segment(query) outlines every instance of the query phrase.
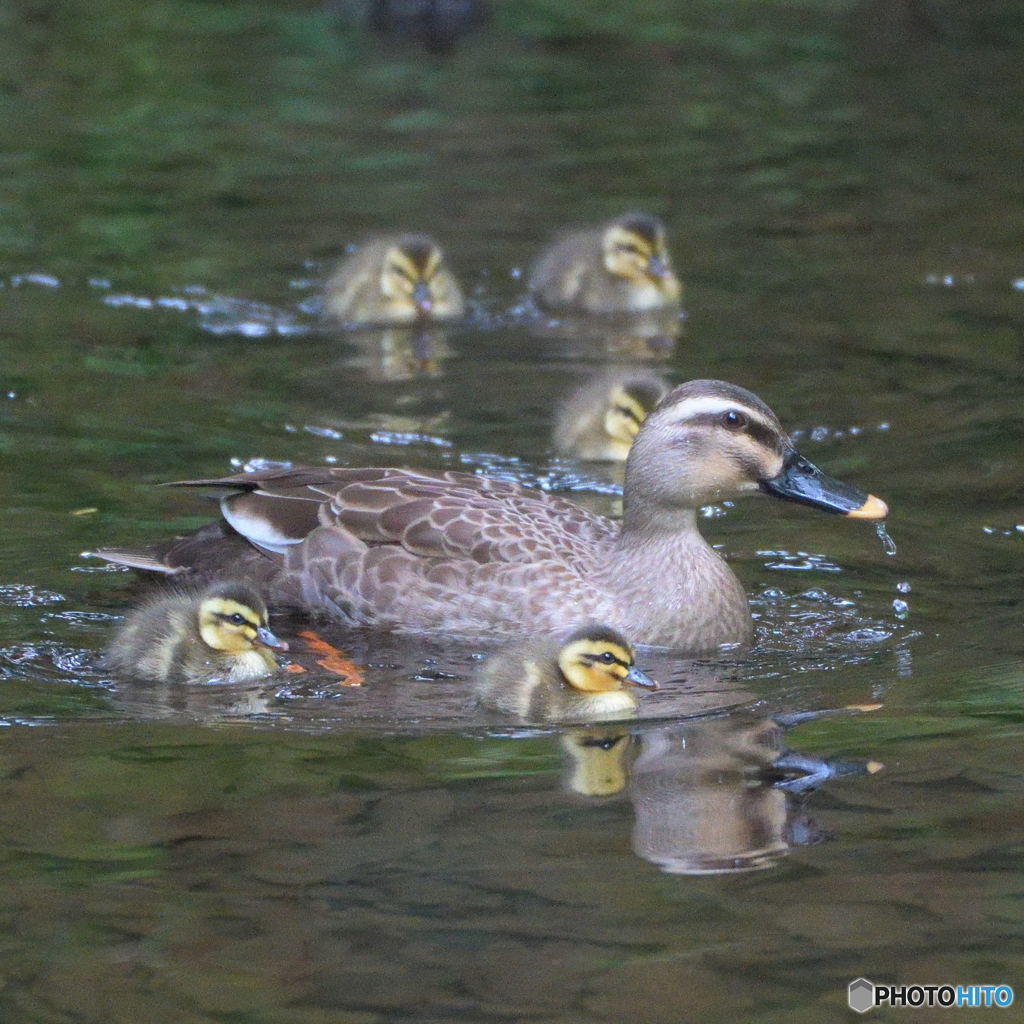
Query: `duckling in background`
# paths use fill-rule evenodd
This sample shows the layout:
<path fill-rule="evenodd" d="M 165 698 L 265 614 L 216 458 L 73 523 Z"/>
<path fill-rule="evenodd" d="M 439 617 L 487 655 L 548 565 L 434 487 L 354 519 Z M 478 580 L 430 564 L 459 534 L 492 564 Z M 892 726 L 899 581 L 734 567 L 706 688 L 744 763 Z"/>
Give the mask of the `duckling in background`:
<path fill-rule="evenodd" d="M 344 260 L 328 280 L 325 287 L 324 312 L 331 317 L 350 325 L 405 325 L 455 319 L 464 315 L 465 303 L 460 286 L 446 265 L 442 251 L 431 238 L 419 234 L 371 238 Z"/>
<path fill-rule="evenodd" d="M 286 650 L 288 645 L 277 639 L 269 629 L 266 605 L 254 587 L 239 582 L 220 582 L 199 593 L 182 591 L 157 597 L 129 614 L 112 641 L 106 656 L 109 667 L 119 675 L 161 682 L 172 681 L 202 682 L 216 679 L 231 682 L 250 680 L 273 673 L 279 667 L 271 649 Z"/>
<path fill-rule="evenodd" d="M 643 421 L 670 389 L 662 376 L 643 371 L 619 369 L 600 373 L 582 386 L 559 408 L 553 435 L 554 449 L 560 454 L 593 461 L 624 462 Z"/>
<path fill-rule="evenodd" d="M 608 627 L 592 624 L 578 629 L 562 641 L 550 637 L 499 650 L 482 664 L 477 684 L 480 704 L 526 720 L 550 722 L 577 722 L 625 718 L 635 715 L 638 706 L 635 697 L 622 686 L 627 684 L 654 690 L 658 684 L 635 666 L 633 649 L 620 633 Z"/>
<path fill-rule="evenodd" d="M 629 213 L 597 227 L 572 232 L 557 241 L 538 258 L 530 274 L 529 288 L 538 306 L 545 310 L 595 314 L 631 314 L 679 306 L 682 288 L 672 269 L 670 257 L 666 246 L 664 225 L 655 217 L 642 213 Z"/>

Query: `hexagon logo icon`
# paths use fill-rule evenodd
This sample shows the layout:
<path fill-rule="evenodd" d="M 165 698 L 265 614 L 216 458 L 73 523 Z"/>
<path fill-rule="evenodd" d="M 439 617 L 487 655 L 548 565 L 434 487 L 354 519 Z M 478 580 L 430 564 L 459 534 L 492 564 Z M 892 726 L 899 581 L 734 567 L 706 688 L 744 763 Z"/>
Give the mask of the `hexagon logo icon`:
<path fill-rule="evenodd" d="M 850 983 L 848 987 L 848 1003 L 850 1008 L 859 1013 L 865 1013 L 874 1006 L 874 984 L 867 979 L 860 977 Z"/>

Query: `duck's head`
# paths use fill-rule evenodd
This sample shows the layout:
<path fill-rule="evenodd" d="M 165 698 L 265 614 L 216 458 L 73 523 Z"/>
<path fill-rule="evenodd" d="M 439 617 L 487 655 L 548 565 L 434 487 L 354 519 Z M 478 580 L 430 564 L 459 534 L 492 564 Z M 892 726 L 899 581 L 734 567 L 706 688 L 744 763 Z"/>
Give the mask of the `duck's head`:
<path fill-rule="evenodd" d="M 652 284 L 660 290 L 678 294 L 679 286 L 673 271 L 666 243 L 664 226 L 658 219 L 644 213 L 630 213 L 611 222 L 605 228 L 601 241 L 603 264 L 610 274 L 638 284 Z"/>
<path fill-rule="evenodd" d="M 630 378 L 613 382 L 608 392 L 603 424 L 605 432 L 612 441 L 627 446 L 631 445 L 645 419 L 666 394 L 667 386 L 659 378 L 651 376 Z"/>
<path fill-rule="evenodd" d="M 634 653 L 628 641 L 617 631 L 600 625 L 587 625 L 577 630 L 568 637 L 560 648 L 557 660 L 559 669 L 567 684 L 577 691 L 589 694 L 619 690 L 625 684 L 656 690 L 659 685 L 634 665 Z"/>
<path fill-rule="evenodd" d="M 277 638 L 269 629 L 267 609 L 262 597 L 249 585 L 233 582 L 214 584 L 201 595 L 198 612 L 200 635 L 207 646 L 216 651 L 231 654 L 243 654 L 259 647 L 287 650 L 287 644 Z"/>
<path fill-rule="evenodd" d="M 443 264 L 443 254 L 438 245 L 427 236 L 410 234 L 402 236 L 385 252 L 380 275 L 380 288 L 383 295 L 399 310 L 406 314 L 409 320 L 429 320 L 435 314 L 438 297 L 435 284 L 438 273 Z"/>
<path fill-rule="evenodd" d="M 650 524 L 661 515 L 691 509 L 747 493 L 761 492 L 853 518 L 881 520 L 889 513 L 886 504 L 878 498 L 828 476 L 799 454 L 771 409 L 751 392 L 730 383 L 699 379 L 674 388 L 646 419 L 630 450 L 626 469 L 625 506 L 627 525 L 632 516 L 643 516 Z"/>

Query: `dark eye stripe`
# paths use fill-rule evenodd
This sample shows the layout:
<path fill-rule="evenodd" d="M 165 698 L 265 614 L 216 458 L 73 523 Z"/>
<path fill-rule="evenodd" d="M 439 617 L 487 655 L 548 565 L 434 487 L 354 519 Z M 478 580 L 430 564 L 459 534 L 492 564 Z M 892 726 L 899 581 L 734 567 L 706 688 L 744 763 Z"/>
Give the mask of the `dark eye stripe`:
<path fill-rule="evenodd" d="M 617 412 L 639 424 L 642 420 L 635 410 L 624 405 L 616 404 L 614 407 Z"/>
<path fill-rule="evenodd" d="M 602 660 L 604 652 L 600 654 L 588 653 L 581 654 L 581 663 L 590 666 L 598 663 L 603 664 L 617 664 L 629 670 L 630 666 L 628 662 L 624 661 L 613 654 L 613 659 L 610 663 Z"/>
<path fill-rule="evenodd" d="M 244 617 L 242 622 L 233 622 L 234 615 L 240 613 L 217 613 L 219 618 L 229 624 L 236 625 L 247 625 L 258 629 L 258 624 L 253 622 L 252 620 Z"/>
<path fill-rule="evenodd" d="M 782 453 L 785 447 L 784 441 L 777 431 L 771 429 L 752 417 L 747 416 L 747 425 L 741 430 L 736 431 L 736 433 L 744 433 L 768 449 Z M 720 426 L 722 412 L 707 412 L 695 415 L 682 422 L 687 424 Z"/>

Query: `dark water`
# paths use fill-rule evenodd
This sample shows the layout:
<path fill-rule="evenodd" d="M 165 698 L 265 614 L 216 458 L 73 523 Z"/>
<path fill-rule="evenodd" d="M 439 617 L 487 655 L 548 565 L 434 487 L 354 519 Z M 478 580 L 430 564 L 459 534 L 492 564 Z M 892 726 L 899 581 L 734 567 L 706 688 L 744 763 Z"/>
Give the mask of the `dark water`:
<path fill-rule="evenodd" d="M 1014 4 L 876 3 L 635 5 L 495 4 L 490 21 L 442 56 L 366 34 L 354 7 L 187 3 L 55 5 L 27 0 L 0 9 L 0 494 L 0 779 L 5 1021 L 331 1024 L 394 1021 L 818 1021 L 844 1019 L 848 980 L 1021 985 L 1022 506 L 1024 267 L 1020 231 L 1024 110 L 1019 13 Z M 592 372 L 647 362 L 677 381 L 705 375 L 737 381 L 767 399 L 813 461 L 887 499 L 897 555 L 888 558 L 870 528 L 759 500 L 710 511 L 703 525 L 746 583 L 759 624 L 752 652 L 693 665 L 655 651 L 642 660 L 667 684 L 628 727 L 559 732 L 484 719 L 468 698 L 477 649 L 320 630 L 366 669 L 359 689 L 317 671 L 253 687 L 145 687 L 112 682 L 98 655 L 132 596 L 130 577 L 78 558 L 94 545 L 143 543 L 204 522 L 211 510 L 194 495 L 152 487 L 161 480 L 219 474 L 257 459 L 456 467 L 507 474 L 615 510 L 614 473 L 553 458 L 550 431 L 555 406 Z M 664 216 L 687 290 L 687 316 L 673 345 L 604 330 L 573 336 L 529 313 L 520 272 L 555 228 L 635 207 Z M 319 324 L 316 287 L 345 246 L 380 226 L 429 230 L 444 242 L 474 301 L 468 322 L 413 344 L 401 333 L 340 336 Z M 881 709 L 801 718 L 802 711 L 881 704 Z"/>

